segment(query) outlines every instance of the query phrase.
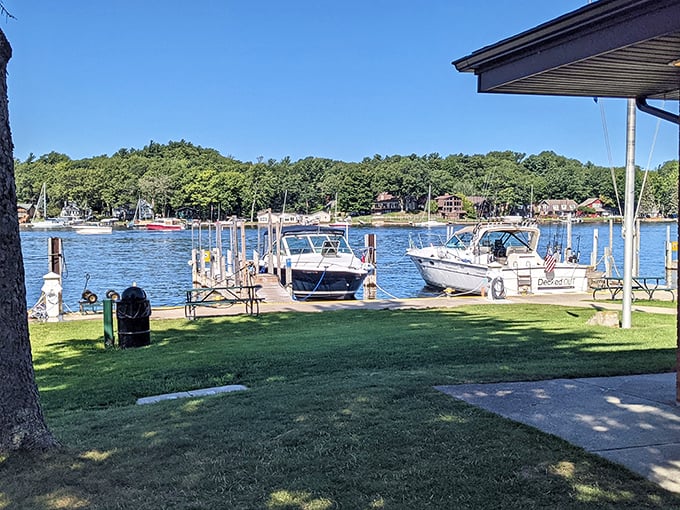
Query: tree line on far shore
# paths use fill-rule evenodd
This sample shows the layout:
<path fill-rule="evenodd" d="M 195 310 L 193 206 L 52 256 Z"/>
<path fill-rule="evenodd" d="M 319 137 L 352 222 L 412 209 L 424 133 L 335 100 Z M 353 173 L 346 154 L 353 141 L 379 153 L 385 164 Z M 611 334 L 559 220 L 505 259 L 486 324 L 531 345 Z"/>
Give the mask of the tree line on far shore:
<path fill-rule="evenodd" d="M 31 155 L 24 161 L 14 160 L 18 203 L 37 203 L 42 185 L 46 184 L 49 216 L 56 216 L 67 201 L 92 210 L 95 215 L 107 216 L 120 207 L 134 208 L 139 198 L 154 203 L 156 214 L 173 215 L 179 208 L 190 208 L 194 215 L 206 219 L 235 215 L 249 219 L 253 212 L 270 208 L 275 212 L 309 214 L 327 207 L 337 197 L 337 209 L 352 215 L 369 214 L 379 192 L 388 192 L 401 200 L 405 207 L 414 202 L 422 204 L 431 184 L 433 196 L 448 194 L 485 197 L 493 205 L 497 214 L 513 214 L 545 199 L 572 199 L 579 203 L 589 198 L 599 198 L 611 209 L 623 208 L 624 168 L 606 168 L 547 152 L 531 155 L 509 151 L 491 152 L 485 155 L 399 155 L 366 157 L 360 162 L 347 162 L 317 157 L 308 157 L 294 162 L 290 159 L 244 162 L 183 140 L 164 144 L 151 142 L 141 149 L 121 149 L 114 154 L 76 160 L 55 152 L 38 157 Z M 678 161 L 669 161 L 646 174 L 640 169 L 636 170 L 636 202 L 640 201 L 640 214 L 669 216 L 678 212 Z"/>

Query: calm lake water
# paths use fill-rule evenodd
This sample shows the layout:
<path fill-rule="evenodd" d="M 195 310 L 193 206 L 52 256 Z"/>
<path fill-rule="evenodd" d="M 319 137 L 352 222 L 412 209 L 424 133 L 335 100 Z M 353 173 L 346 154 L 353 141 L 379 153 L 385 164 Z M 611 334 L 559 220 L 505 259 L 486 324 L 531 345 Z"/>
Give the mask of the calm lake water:
<path fill-rule="evenodd" d="M 91 275 L 86 287 L 103 299 L 108 289 L 114 289 L 120 293 L 134 282 L 145 290 L 153 306 L 169 306 L 183 303 L 186 289 L 191 288 L 191 269 L 188 262 L 191 256 L 192 243 L 192 230 L 173 232 L 160 232 L 120 229 L 109 235 L 81 235 L 69 230 L 49 231 L 22 231 L 21 236 L 26 274 L 27 302 L 30 308 L 39 299 L 44 275 L 48 271 L 47 250 L 49 237 L 62 237 L 65 266 L 63 284 L 63 301 L 72 310 L 78 310 L 78 301 L 85 287 L 86 275 Z M 358 254 L 364 248 L 364 234 L 375 233 L 377 238 L 378 272 L 378 298 L 401 298 L 433 295 L 431 290 L 424 288 L 423 282 L 413 264 L 404 254 L 411 241 L 419 246 L 443 241 L 446 236 L 446 227 L 428 229 L 409 227 L 356 227 L 349 230 L 349 242 Z M 640 275 L 664 275 L 664 248 L 668 227 L 672 240 L 677 239 L 677 223 L 642 223 L 641 234 Z M 576 224 L 572 226 L 572 247 L 581 252 L 581 263 L 589 263 L 593 240 L 593 230 L 598 229 L 599 237 L 598 261 L 602 258 L 603 248 L 609 244 L 609 223 L 594 224 Z M 541 254 L 549 241 L 557 240 L 566 244 L 566 229 L 564 225 L 541 225 Z M 621 236 L 621 225 L 615 224 L 613 228 L 614 258 L 619 271 L 623 271 L 623 240 Z M 257 247 L 257 228 L 247 230 L 248 257 Z M 208 244 L 204 236 L 203 248 Z M 599 269 L 605 269 L 600 261 Z M 193 236 L 196 243 L 197 232 Z"/>

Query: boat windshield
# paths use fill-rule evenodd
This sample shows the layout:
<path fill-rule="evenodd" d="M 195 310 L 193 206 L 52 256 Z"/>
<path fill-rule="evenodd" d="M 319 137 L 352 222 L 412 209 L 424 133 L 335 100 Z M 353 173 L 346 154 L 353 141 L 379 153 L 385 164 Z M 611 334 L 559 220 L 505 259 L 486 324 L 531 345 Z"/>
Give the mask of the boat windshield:
<path fill-rule="evenodd" d="M 468 232 L 454 233 L 454 235 L 447 241 L 446 246 L 447 248 L 456 249 L 465 249 L 469 247 L 473 237 L 473 233 L 469 231 Z"/>
<path fill-rule="evenodd" d="M 325 235 L 323 236 L 311 236 L 310 240 L 314 247 L 314 252 L 326 255 L 341 253 L 351 253 L 351 250 L 344 237 L 340 235 Z"/>
<path fill-rule="evenodd" d="M 519 248 L 531 248 L 534 232 L 523 230 L 517 230 L 515 231 L 490 231 L 483 234 L 479 243 L 482 247 L 487 247 L 502 246 L 506 248 L 512 247 Z"/>
<path fill-rule="evenodd" d="M 327 235 L 316 235 L 312 236 L 306 235 L 296 235 L 294 236 L 286 236 L 284 239 L 288 254 L 293 255 L 312 253 L 320 253 L 324 255 L 328 255 L 340 253 L 351 253 L 351 250 L 343 236 Z"/>
<path fill-rule="evenodd" d="M 310 242 L 308 237 L 303 235 L 299 236 L 285 236 L 284 241 L 287 247 L 287 252 L 291 255 L 295 255 L 307 253 L 313 253 L 314 249 Z"/>

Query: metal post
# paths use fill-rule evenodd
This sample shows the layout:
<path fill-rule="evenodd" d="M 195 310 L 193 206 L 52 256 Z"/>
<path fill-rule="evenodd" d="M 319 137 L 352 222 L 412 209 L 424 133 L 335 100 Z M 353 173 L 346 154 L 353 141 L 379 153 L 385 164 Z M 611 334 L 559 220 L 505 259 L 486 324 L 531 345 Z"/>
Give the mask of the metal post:
<path fill-rule="evenodd" d="M 272 221 L 271 209 L 267 209 L 267 220 L 268 238 L 269 242 L 267 256 L 267 273 L 274 274 L 273 252 L 274 246 L 274 233 Z"/>
<path fill-rule="evenodd" d="M 641 231 L 640 227 L 641 225 L 640 220 L 636 218 L 635 222 L 634 235 L 634 246 L 633 269 L 633 276 L 640 276 L 639 264 L 640 250 L 640 237 Z"/>
<path fill-rule="evenodd" d="M 674 259 L 673 252 L 677 251 L 678 241 L 671 241 L 671 233 L 670 226 L 667 226 L 666 231 L 665 258 L 665 275 L 666 285 L 672 288 L 677 288 L 676 269 Z"/>
<path fill-rule="evenodd" d="M 103 302 L 103 321 L 104 339 L 104 343 L 105 347 L 113 347 L 114 345 L 113 311 L 112 300 L 110 299 L 104 299 Z"/>
<path fill-rule="evenodd" d="M 235 216 L 234 220 L 240 228 L 240 245 L 241 255 L 240 259 L 243 267 L 242 284 L 249 284 L 251 283 L 248 278 L 246 263 L 248 260 L 247 256 L 246 243 L 246 239 L 245 222 L 240 220 Z"/>
<path fill-rule="evenodd" d="M 564 255 L 565 260 L 569 260 L 571 256 L 572 248 L 572 214 L 568 213 L 567 219 L 566 240 L 565 257 Z"/>
<path fill-rule="evenodd" d="M 676 320 L 676 340 L 677 344 L 676 351 L 676 405 L 680 405 L 680 320 Z M 680 247 L 680 214 L 678 214 L 678 224 L 677 237 L 676 241 Z M 678 157 L 680 162 L 680 122 L 678 122 Z M 680 287 L 680 278 L 677 278 L 677 271 L 680 270 L 680 257 L 678 257 L 678 263 L 676 263 L 676 278 Z M 680 300 L 676 296 L 677 308 L 677 312 L 676 317 L 680 317 Z M 680 194 L 680 179 L 678 182 L 678 191 Z"/>
<path fill-rule="evenodd" d="M 593 238 L 591 256 L 590 260 L 590 264 L 595 271 L 597 269 L 598 259 L 598 249 L 599 233 L 596 227 L 593 231 Z"/>
<path fill-rule="evenodd" d="M 625 176 L 625 189 L 624 194 L 625 198 L 624 215 L 624 257 L 622 309 L 621 327 L 625 329 L 631 328 L 632 303 L 632 283 L 634 251 L 634 235 L 635 165 L 635 129 L 636 119 L 634 99 L 627 99 L 626 163 Z"/>
<path fill-rule="evenodd" d="M 240 271 L 242 263 L 239 250 L 238 241 L 238 225 L 236 216 L 232 216 L 230 223 L 230 242 L 232 257 L 232 272 L 234 279 L 234 285 L 239 286 L 243 284 Z"/>
<path fill-rule="evenodd" d="M 364 234 L 365 253 L 364 262 L 372 264 L 374 268 L 372 273 L 368 275 L 364 281 L 364 299 L 376 299 L 377 295 L 377 270 L 376 263 L 377 247 L 376 234 Z"/>
<path fill-rule="evenodd" d="M 604 258 L 605 276 L 609 277 L 612 276 L 612 272 L 611 261 L 612 258 L 610 249 L 607 245 L 604 249 L 604 255 L 603 253 Z"/>
<path fill-rule="evenodd" d="M 55 238 L 52 237 L 48 239 L 48 271 L 56 274 L 62 277 L 62 239 L 57 237 Z"/>

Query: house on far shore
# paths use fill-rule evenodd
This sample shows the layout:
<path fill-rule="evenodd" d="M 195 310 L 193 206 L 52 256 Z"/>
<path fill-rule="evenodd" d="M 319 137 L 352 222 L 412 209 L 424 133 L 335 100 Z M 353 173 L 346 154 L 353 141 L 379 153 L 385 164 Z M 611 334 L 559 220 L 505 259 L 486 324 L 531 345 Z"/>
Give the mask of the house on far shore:
<path fill-rule="evenodd" d="M 81 209 L 76 203 L 68 200 L 62 208 L 60 213 L 59 218 L 66 223 L 73 223 L 81 221 L 88 219 L 91 214 L 91 210 L 87 209 Z"/>
<path fill-rule="evenodd" d="M 473 205 L 476 212 L 478 218 L 487 218 L 491 216 L 492 205 L 490 201 L 482 196 L 468 196 L 467 198 Z"/>
<path fill-rule="evenodd" d="M 373 204 L 371 212 L 374 214 L 381 214 L 401 211 L 401 202 L 399 198 L 393 195 L 388 192 L 381 192 L 377 197 Z"/>
<path fill-rule="evenodd" d="M 437 213 L 441 218 L 449 220 L 459 220 L 465 217 L 465 212 L 463 206 L 463 201 L 461 197 L 449 194 L 447 194 L 433 198 L 438 207 Z"/>
<path fill-rule="evenodd" d="M 258 213 L 257 218 L 258 223 L 263 224 L 268 224 L 270 221 L 274 224 L 278 223 L 291 224 L 296 224 L 300 223 L 301 218 L 299 215 L 290 213 L 273 213 L 266 211 L 262 211 Z"/>
<path fill-rule="evenodd" d="M 309 215 L 303 216 L 302 221 L 305 224 L 310 225 L 330 223 L 331 219 L 331 215 L 329 211 L 321 210 Z"/>
<path fill-rule="evenodd" d="M 609 211 L 605 208 L 603 203 L 601 199 L 597 198 L 589 198 L 577 205 L 577 214 L 580 216 L 592 216 L 594 217 L 609 216 Z"/>
<path fill-rule="evenodd" d="M 538 203 L 538 213 L 540 217 L 561 217 L 566 216 L 569 214 L 575 214 L 578 207 L 578 205 L 573 199 L 561 199 L 557 200 L 551 199 L 546 199 Z"/>
<path fill-rule="evenodd" d="M 30 222 L 33 217 L 35 213 L 35 207 L 33 204 L 23 203 L 18 203 L 17 206 L 18 219 L 20 224 L 25 224 Z"/>

